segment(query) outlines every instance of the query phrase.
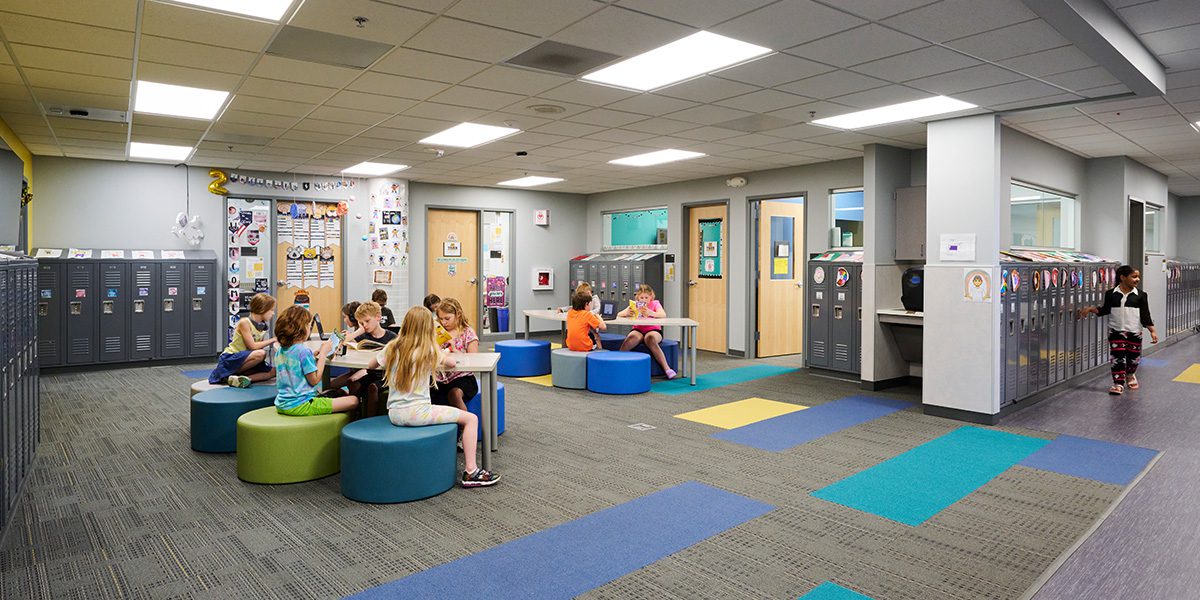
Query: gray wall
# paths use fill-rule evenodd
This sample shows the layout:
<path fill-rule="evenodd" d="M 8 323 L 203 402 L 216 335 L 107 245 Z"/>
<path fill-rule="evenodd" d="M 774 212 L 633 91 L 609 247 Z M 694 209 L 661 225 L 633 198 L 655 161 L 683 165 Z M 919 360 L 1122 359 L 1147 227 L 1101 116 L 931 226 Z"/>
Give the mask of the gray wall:
<path fill-rule="evenodd" d="M 865 381 L 883 381 L 909 375 L 910 366 L 901 356 L 891 329 L 880 324 L 876 316 L 876 309 L 900 307 L 900 283 L 905 265 L 897 265 L 894 258 L 896 245 L 896 188 L 909 187 L 912 177 L 914 151 L 871 143 L 864 148 L 864 229 L 865 233 L 862 302 L 862 358 L 861 379 Z M 924 152 L 921 152 L 920 175 L 924 182 Z"/>
<path fill-rule="evenodd" d="M 1124 261 L 1127 253 L 1127 207 L 1124 189 L 1124 157 L 1108 157 L 1088 160 L 1086 164 L 1087 187 L 1081 203 L 1082 233 L 1082 250 L 1107 258 Z"/>
<path fill-rule="evenodd" d="M 729 215 L 727 247 L 729 268 L 728 345 L 731 350 L 745 352 L 748 341 L 748 290 L 751 255 L 748 251 L 749 231 L 747 200 L 804 193 L 806 197 L 805 256 L 828 249 L 830 223 L 829 194 L 830 189 L 861 186 L 863 182 L 863 159 L 851 159 L 755 172 L 744 175 L 750 181 L 745 187 L 736 189 L 725 186 L 725 176 L 595 194 L 587 198 L 587 251 L 598 252 L 602 246 L 602 211 L 659 206 L 666 206 L 669 212 L 668 251 L 682 260 L 682 246 L 686 243 L 683 204 L 710 201 L 729 201 Z M 667 283 L 661 295 L 668 311 L 679 310 L 682 294 L 682 283 L 686 277 L 686 265 L 679 263 L 677 280 Z"/>
<path fill-rule="evenodd" d="M 1200 196 L 1179 198 L 1177 203 L 1173 203 L 1173 217 L 1167 220 L 1174 222 L 1177 229 L 1176 255 L 1195 260 L 1200 260 Z"/>
<path fill-rule="evenodd" d="M 1085 196 L 1087 174 L 1085 160 L 1079 156 L 1004 126 L 1001 135 L 1002 152 L 1001 167 L 1001 177 L 1005 184 L 1003 210 L 1001 210 L 1000 249 L 1007 249 L 1011 246 L 1012 234 L 1008 181 L 1016 180 L 1081 198 L 1083 213 L 1089 212 L 1088 200 Z"/>
<path fill-rule="evenodd" d="M 413 257 L 410 261 L 410 298 L 415 302 L 426 295 L 426 239 L 425 216 L 427 207 L 453 207 L 494 210 L 512 210 L 514 232 L 513 276 L 510 300 L 512 331 L 524 331 L 524 320 L 520 316 L 520 310 L 562 306 L 569 304 L 568 260 L 585 252 L 586 201 L 583 195 L 526 190 L 501 189 L 418 183 L 410 183 L 409 198 L 411 215 L 409 229 Z M 555 273 L 554 291 L 531 291 L 532 268 L 551 267 Z M 534 225 L 534 211 L 538 209 L 551 209 L 551 224 L 546 227 Z M 559 329 L 556 325 L 545 322 L 535 322 L 530 325 L 534 331 Z"/>
<path fill-rule="evenodd" d="M 20 194 L 23 175 L 23 161 L 12 152 L 5 149 L 0 149 L 0 244 L 18 244 L 20 218 Z"/>

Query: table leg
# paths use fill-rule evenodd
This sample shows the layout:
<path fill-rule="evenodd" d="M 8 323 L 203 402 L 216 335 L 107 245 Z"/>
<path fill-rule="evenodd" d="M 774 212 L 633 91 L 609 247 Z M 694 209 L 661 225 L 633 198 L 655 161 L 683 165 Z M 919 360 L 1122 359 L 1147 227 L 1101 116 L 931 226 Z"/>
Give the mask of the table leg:
<path fill-rule="evenodd" d="M 691 346 L 691 360 L 689 366 L 691 370 L 691 385 L 696 386 L 696 377 L 697 365 L 696 360 L 697 332 L 698 326 L 691 326 L 691 334 L 689 335 Z"/>
<path fill-rule="evenodd" d="M 689 364 L 688 359 L 688 328 L 684 326 L 681 326 L 680 331 L 680 342 L 682 346 L 679 358 L 680 364 L 679 376 L 682 377 L 687 376 Z"/>
<path fill-rule="evenodd" d="M 488 380 L 491 412 L 493 416 L 489 433 L 492 439 L 492 451 L 497 451 L 499 443 L 498 438 L 498 426 L 499 418 L 498 395 L 496 375 L 495 371 L 489 372 Z"/>
<path fill-rule="evenodd" d="M 482 468 L 491 471 L 492 438 L 490 432 L 492 429 L 494 417 L 491 404 L 492 400 L 491 383 L 494 379 L 494 373 L 485 373 L 485 377 L 489 380 L 487 386 L 483 388 L 481 402 L 481 417 L 480 430 L 483 442 L 482 455 Z"/>
<path fill-rule="evenodd" d="M 524 340 L 528 340 L 530 336 L 530 318 L 527 314 L 524 318 L 525 319 Z"/>

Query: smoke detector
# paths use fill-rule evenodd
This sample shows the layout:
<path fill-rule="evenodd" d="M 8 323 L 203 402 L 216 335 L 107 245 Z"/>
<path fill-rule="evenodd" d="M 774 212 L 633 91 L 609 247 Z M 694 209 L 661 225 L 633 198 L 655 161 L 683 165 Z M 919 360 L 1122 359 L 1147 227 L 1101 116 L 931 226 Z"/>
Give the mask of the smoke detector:
<path fill-rule="evenodd" d="M 734 176 L 726 179 L 726 186 L 733 188 L 741 188 L 747 185 L 748 179 L 744 177 L 740 176 Z"/>

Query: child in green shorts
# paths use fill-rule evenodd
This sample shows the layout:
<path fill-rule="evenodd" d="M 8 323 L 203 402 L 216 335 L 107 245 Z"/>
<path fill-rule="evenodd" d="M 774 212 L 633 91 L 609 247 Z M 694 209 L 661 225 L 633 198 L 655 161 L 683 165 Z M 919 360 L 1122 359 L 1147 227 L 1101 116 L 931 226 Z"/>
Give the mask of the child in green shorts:
<path fill-rule="evenodd" d="M 327 357 L 333 344 L 330 340 L 324 340 L 315 355 L 303 342 L 310 337 L 313 318 L 308 309 L 294 305 L 285 310 L 276 322 L 276 335 L 281 347 L 275 358 L 277 385 L 276 409 L 279 413 L 294 416 L 309 416 L 351 411 L 358 407 L 358 400 L 355 396 L 327 397 L 318 396 L 316 386 L 320 384 Z"/>

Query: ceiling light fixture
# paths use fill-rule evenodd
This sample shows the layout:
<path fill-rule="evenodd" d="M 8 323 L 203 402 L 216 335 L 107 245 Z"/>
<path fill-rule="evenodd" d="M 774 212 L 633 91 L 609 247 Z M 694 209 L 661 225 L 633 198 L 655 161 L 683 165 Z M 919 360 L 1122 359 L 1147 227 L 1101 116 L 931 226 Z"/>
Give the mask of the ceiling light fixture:
<path fill-rule="evenodd" d="M 1200 121 L 1198 121 L 1194 123 L 1189 123 L 1193 129 L 1199 133 L 1200 133 Z"/>
<path fill-rule="evenodd" d="M 976 105 L 943 96 L 929 98 L 891 105 L 812 121 L 813 124 L 842 129 L 858 129 L 907 120 L 911 120 L 976 108 Z"/>
<path fill-rule="evenodd" d="M 623 158 L 609 161 L 609 164 L 614 164 L 628 166 L 651 166 L 671 162 L 691 159 L 705 156 L 704 153 L 672 149 L 666 149 Z"/>
<path fill-rule="evenodd" d="M 771 53 L 771 49 L 704 31 L 700 31 L 681 39 L 585 75 L 581 78 L 588 81 L 641 91 L 649 91 L 755 59 Z"/>
<path fill-rule="evenodd" d="M 136 142 L 131 142 L 129 148 L 129 157 L 134 158 L 151 159 L 155 160 L 184 161 L 190 156 L 193 150 L 192 146 L 181 146 Z"/>
<path fill-rule="evenodd" d="M 518 133 L 519 129 L 471 123 L 462 123 L 453 127 L 420 140 L 419 143 L 430 145 L 441 145 L 453 147 L 468 148 L 484 144 Z"/>
<path fill-rule="evenodd" d="M 530 187 L 537 186 L 564 181 L 564 178 L 559 178 L 539 176 L 528 176 L 501 182 L 496 185 L 524 187 Z"/>
<path fill-rule="evenodd" d="M 279 21 L 295 0 L 172 0 L 174 3 L 200 7 L 230 13 L 275 21 Z"/>
<path fill-rule="evenodd" d="M 372 176 L 382 176 L 408 169 L 409 165 L 368 162 L 362 162 L 353 166 L 347 168 L 341 171 L 344 174 Z"/>
<path fill-rule="evenodd" d="M 229 92 L 159 83 L 139 80 L 137 83 L 134 112 L 198 119 L 209 120 L 214 118 L 229 95 Z"/>

